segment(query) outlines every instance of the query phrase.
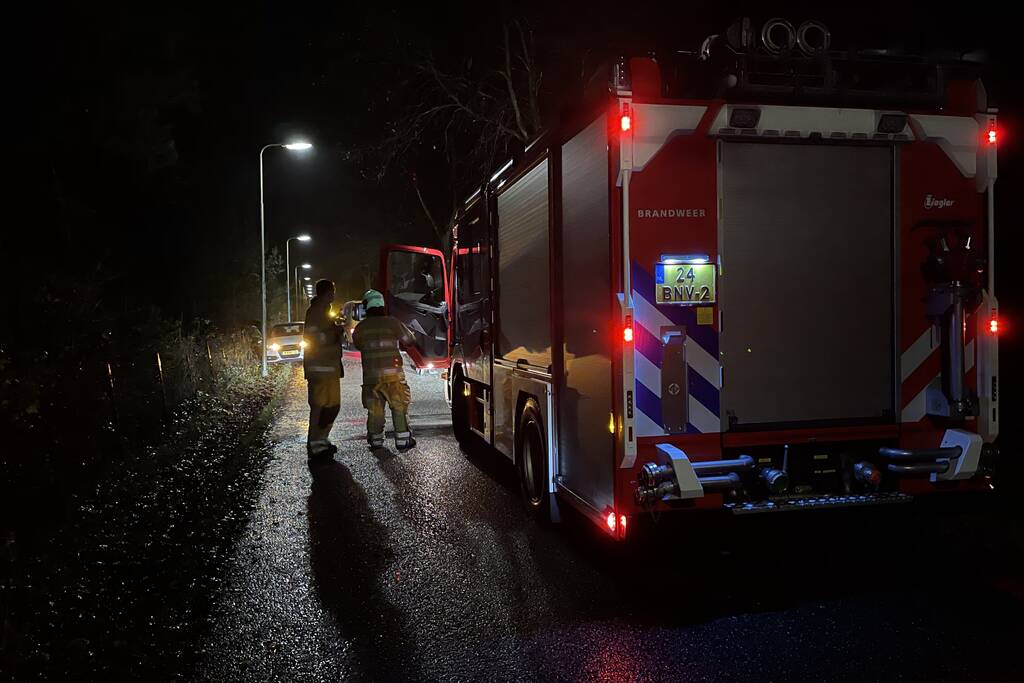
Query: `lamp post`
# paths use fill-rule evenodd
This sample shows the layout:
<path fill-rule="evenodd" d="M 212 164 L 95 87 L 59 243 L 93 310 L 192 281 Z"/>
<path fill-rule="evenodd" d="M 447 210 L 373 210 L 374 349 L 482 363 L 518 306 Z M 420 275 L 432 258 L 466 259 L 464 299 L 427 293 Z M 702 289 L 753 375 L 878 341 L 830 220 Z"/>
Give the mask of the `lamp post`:
<path fill-rule="evenodd" d="M 287 313 L 288 321 L 292 322 L 291 289 L 289 279 L 291 275 L 290 260 L 290 242 L 296 240 L 302 242 L 307 242 L 311 241 L 311 237 L 307 233 L 286 239 L 286 286 L 287 308 Z M 296 298 L 296 303 L 298 306 L 298 298 Z"/>
<path fill-rule="evenodd" d="M 310 149 L 312 145 L 307 142 L 294 142 L 292 143 L 275 143 L 266 145 L 260 149 L 259 158 L 260 202 L 261 250 L 261 301 L 262 307 L 261 376 L 266 377 L 268 373 L 266 354 L 267 324 L 266 266 L 265 259 L 265 213 L 264 208 L 263 157 L 265 150 L 276 147 L 281 147 L 291 151 L 302 151 Z"/>

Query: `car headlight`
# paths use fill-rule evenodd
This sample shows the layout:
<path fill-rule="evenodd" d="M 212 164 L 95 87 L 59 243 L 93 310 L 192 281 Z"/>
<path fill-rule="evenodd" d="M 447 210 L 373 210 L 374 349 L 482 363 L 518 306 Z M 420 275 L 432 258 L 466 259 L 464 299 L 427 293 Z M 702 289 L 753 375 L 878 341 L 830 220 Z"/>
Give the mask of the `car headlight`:
<path fill-rule="evenodd" d="M 300 348 L 304 349 L 307 347 L 307 343 L 305 340 L 301 340 L 299 344 Z"/>
<path fill-rule="evenodd" d="M 280 344 L 276 343 L 272 343 L 269 347 L 272 351 L 276 352 L 280 350 Z"/>

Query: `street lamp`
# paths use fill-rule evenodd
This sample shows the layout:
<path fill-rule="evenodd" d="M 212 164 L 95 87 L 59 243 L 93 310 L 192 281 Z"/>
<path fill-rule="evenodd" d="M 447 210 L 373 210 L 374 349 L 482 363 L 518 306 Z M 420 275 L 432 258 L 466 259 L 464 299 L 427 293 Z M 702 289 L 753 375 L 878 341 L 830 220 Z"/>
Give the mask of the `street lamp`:
<path fill-rule="evenodd" d="M 265 259 L 265 226 L 263 168 L 263 154 L 269 148 L 280 147 L 293 151 L 301 151 L 310 149 L 312 145 L 307 142 L 298 141 L 290 143 L 276 143 L 265 145 L 259 152 L 260 207 L 261 241 L 261 287 L 262 325 L 261 376 L 266 377 L 268 373 L 266 356 L 267 322 L 266 266 Z"/>
<path fill-rule="evenodd" d="M 305 263 L 300 266 L 296 266 L 294 270 L 294 280 L 296 292 L 296 306 L 299 302 L 300 283 L 298 275 L 298 271 L 300 267 L 305 270 L 308 270 L 312 268 L 311 264 Z M 307 280 L 310 278 L 306 278 Z"/>
<path fill-rule="evenodd" d="M 290 261 L 290 242 L 296 240 L 302 242 L 307 242 L 311 241 L 311 237 L 307 233 L 286 239 L 286 287 L 287 309 L 287 317 L 289 322 L 292 322 L 291 291 L 291 286 L 289 279 L 291 274 Z M 297 298 L 295 303 L 298 304 Z"/>

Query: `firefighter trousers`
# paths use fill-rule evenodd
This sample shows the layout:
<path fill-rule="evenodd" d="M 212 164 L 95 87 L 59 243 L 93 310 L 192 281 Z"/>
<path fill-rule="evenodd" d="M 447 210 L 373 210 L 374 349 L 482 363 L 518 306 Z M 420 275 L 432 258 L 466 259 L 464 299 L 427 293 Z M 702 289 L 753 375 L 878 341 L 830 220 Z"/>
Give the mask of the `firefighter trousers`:
<path fill-rule="evenodd" d="M 404 378 L 398 380 L 380 381 L 362 386 L 362 404 L 368 410 L 367 425 L 367 439 L 371 447 L 382 447 L 384 442 L 385 418 L 385 405 L 390 407 L 395 433 L 396 448 L 405 448 L 411 441 L 411 431 L 408 423 L 407 412 L 411 399 L 411 392 Z"/>
<path fill-rule="evenodd" d="M 340 410 L 340 377 L 332 372 L 321 374 L 312 374 L 307 378 L 308 386 L 308 398 L 310 409 L 307 446 L 310 454 L 315 454 L 330 448 L 329 435 Z"/>

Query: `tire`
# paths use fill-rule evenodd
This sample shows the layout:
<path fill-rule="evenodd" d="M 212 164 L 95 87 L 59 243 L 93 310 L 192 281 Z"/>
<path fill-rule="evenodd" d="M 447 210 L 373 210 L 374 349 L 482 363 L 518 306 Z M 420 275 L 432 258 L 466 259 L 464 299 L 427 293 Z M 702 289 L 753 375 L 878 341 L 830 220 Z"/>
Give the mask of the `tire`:
<path fill-rule="evenodd" d="M 548 460 L 546 448 L 546 439 L 538 403 L 532 398 L 526 401 L 521 412 L 516 433 L 516 459 L 524 503 L 528 511 L 539 520 L 547 520 L 549 516 L 550 498 L 548 488 Z"/>
<path fill-rule="evenodd" d="M 466 381 L 460 371 L 455 377 L 452 383 L 452 400 L 451 405 L 453 433 L 462 450 L 466 450 L 471 441 L 473 434 L 469 426 L 469 408 L 468 403 L 470 399 L 463 394 Z"/>

